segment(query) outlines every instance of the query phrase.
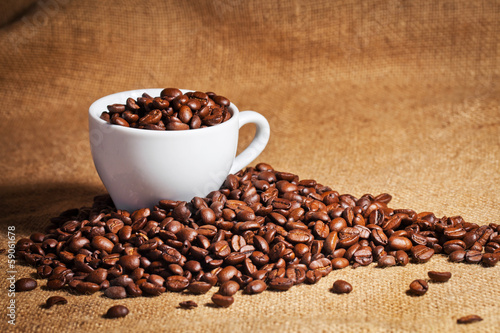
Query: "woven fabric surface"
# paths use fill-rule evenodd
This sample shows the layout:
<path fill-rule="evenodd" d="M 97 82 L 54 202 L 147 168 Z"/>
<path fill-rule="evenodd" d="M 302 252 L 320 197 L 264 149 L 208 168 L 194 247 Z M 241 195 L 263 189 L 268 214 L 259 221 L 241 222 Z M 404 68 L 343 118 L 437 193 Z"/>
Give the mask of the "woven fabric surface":
<path fill-rule="evenodd" d="M 16 240 L 45 228 L 52 217 L 67 209 L 91 205 L 93 196 L 106 192 L 93 166 L 88 139 L 87 111 L 91 103 L 102 96 L 124 90 L 173 87 L 216 92 L 229 98 L 242 110 L 255 110 L 265 116 L 271 124 L 271 140 L 264 151 L 253 164 L 266 161 L 278 170 L 292 172 L 302 179 L 312 178 L 340 192 L 356 195 L 387 193 L 394 195 L 390 207 L 434 212 L 438 216 L 461 215 L 466 221 L 481 224 L 500 223 L 500 1 L 419 1 L 225 1 L 99 1 L 41 0 L 35 1 L 4 1 L 0 18 L 0 96 L 4 102 L 0 112 L 0 203 L 0 248 L 8 248 L 8 226 L 15 226 Z M 8 286 L 7 255 L 0 255 L 2 297 L 0 330 L 25 332 L 68 331 L 128 331 L 257 332 L 281 329 L 288 332 L 499 332 L 500 264 L 493 268 L 448 262 L 444 256 L 435 256 L 426 264 L 380 269 L 375 266 L 335 271 L 315 285 L 301 285 L 283 293 L 269 291 L 253 296 L 237 294 L 233 305 L 226 310 L 209 306 L 212 292 L 201 296 L 165 292 L 162 296 L 115 301 L 101 295 L 77 296 L 65 291 L 47 291 L 43 279 L 35 291 L 16 294 L 16 326 L 7 324 Z M 432 284 L 424 297 L 410 297 L 405 293 L 411 280 L 426 277 L 429 270 L 450 271 L 454 276 L 445 284 Z M 126 318 L 113 320 L 102 318 L 108 308 L 116 303 L 125 304 L 131 311 Z M 348 295 L 335 295 L 328 290 L 336 279 L 348 280 L 355 289 Z M 51 295 L 64 295 L 69 304 L 46 309 L 41 306 Z M 239 152 L 250 142 L 255 130 L 251 126 L 240 131 Z M 455 319 L 470 314 L 481 315 L 483 322 L 458 326 Z M 16 261 L 17 278 L 34 275 L 35 269 Z M 192 310 L 178 309 L 179 301 L 194 299 L 200 306 Z"/>

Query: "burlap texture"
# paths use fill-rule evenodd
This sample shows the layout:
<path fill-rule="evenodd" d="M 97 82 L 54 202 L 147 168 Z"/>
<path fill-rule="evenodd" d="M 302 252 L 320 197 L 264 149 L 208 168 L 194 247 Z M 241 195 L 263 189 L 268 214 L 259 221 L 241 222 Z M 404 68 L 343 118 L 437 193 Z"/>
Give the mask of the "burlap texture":
<path fill-rule="evenodd" d="M 280 170 L 315 179 L 343 193 L 361 194 L 387 192 L 393 195 L 392 207 L 434 212 L 439 216 L 462 215 L 466 221 L 482 224 L 500 221 L 500 96 L 499 77 L 500 3 L 496 1 L 289 1 L 277 3 L 269 1 L 93 1 L 41 0 L 37 1 L 2 1 L 0 13 L 1 71 L 0 166 L 1 248 L 7 248 L 7 226 L 15 226 L 16 239 L 44 229 L 50 218 L 69 208 L 91 204 L 92 197 L 105 191 L 94 168 L 88 142 L 87 109 L 94 100 L 117 91 L 157 87 L 175 87 L 217 92 L 230 98 L 242 110 L 256 110 L 268 118 L 272 129 L 269 145 L 254 163 L 265 161 Z M 487 269 L 477 265 L 453 264 L 439 255 L 426 264 L 380 269 L 371 267 L 336 271 L 314 286 L 302 285 L 284 293 L 268 292 L 254 296 L 236 295 L 235 304 L 226 310 L 209 306 L 211 293 L 201 296 L 167 293 L 155 298 L 143 298 L 114 301 L 98 295 L 82 296 L 44 290 L 45 280 L 39 280 L 37 291 L 16 294 L 16 327 L 7 324 L 7 257 L 0 255 L 2 303 L 0 330 L 35 331 L 130 331 L 257 332 L 275 330 L 310 332 L 432 332 L 499 331 L 500 266 Z M 451 271 L 454 277 L 446 284 L 431 284 L 429 292 L 421 298 L 404 294 L 413 278 L 426 278 L 428 270 Z M 132 311 L 125 319 L 112 320 L 101 318 L 109 307 L 120 302 Z M 334 295 L 328 290 L 337 278 L 348 280 L 355 288 L 350 295 Z M 46 309 L 40 307 L 50 295 L 64 295 L 69 304 Z M 485 321 L 469 325 L 456 325 L 457 317 L 478 313 Z M 193 299 L 201 306 L 189 311 L 176 308 L 179 301 Z M 241 130 L 240 150 L 251 141 L 252 127 Z M 31 275 L 35 269 L 17 263 L 17 278 Z"/>

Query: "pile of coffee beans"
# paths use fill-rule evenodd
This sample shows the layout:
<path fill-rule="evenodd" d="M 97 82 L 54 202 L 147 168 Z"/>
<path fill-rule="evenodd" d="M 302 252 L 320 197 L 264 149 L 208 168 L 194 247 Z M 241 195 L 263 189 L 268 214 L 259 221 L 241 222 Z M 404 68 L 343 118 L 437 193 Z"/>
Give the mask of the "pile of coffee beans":
<path fill-rule="evenodd" d="M 333 270 L 377 263 L 380 268 L 426 262 L 435 254 L 449 255 L 449 261 L 494 266 L 500 259 L 500 228 L 499 224 L 479 225 L 465 221 L 459 216 L 437 218 L 433 213 L 388 207 L 391 196 L 385 193 L 375 196 L 367 194 L 357 198 L 349 194 L 342 194 L 311 179 L 300 180 L 296 174 L 276 171 L 268 164 L 262 163 L 228 176 L 220 190 L 212 192 L 205 198 L 195 197 L 190 202 L 162 200 L 153 208 L 145 208 L 130 212 L 116 209 L 108 195 L 96 196 L 92 206 L 68 210 L 53 218 L 45 233 L 36 233 L 17 242 L 17 254 L 30 264 L 36 266 L 39 277 L 48 279 L 47 288 L 55 290 L 67 287 L 81 294 L 89 294 L 101 291 L 108 297 L 115 299 L 143 296 L 157 296 L 167 291 L 206 294 L 215 284 L 220 287 L 211 299 L 217 306 L 226 307 L 234 303 L 233 295 L 240 289 L 247 294 L 258 294 L 267 289 L 285 291 L 301 283 L 314 284 Z M 333 292 L 348 293 L 353 289 L 345 280 L 333 286 Z M 427 281 L 420 280 L 410 287 L 415 293 L 425 293 Z M 452 275 L 433 272 L 430 279 L 445 281 Z M 22 285 L 23 290 L 33 287 L 30 282 Z"/>
<path fill-rule="evenodd" d="M 203 128 L 223 123 L 231 118 L 231 114 L 228 109 L 230 105 L 230 101 L 226 98 L 211 92 L 204 93 L 200 91 L 188 92 L 184 94 L 178 88 L 167 88 L 162 90 L 159 97 L 153 97 L 145 93 L 140 97 L 135 100 L 132 98 L 128 98 L 125 104 L 113 104 L 107 106 L 108 111 L 104 111 L 101 115 L 101 118 L 109 123 L 134 128 L 154 130 L 183 130 Z"/>

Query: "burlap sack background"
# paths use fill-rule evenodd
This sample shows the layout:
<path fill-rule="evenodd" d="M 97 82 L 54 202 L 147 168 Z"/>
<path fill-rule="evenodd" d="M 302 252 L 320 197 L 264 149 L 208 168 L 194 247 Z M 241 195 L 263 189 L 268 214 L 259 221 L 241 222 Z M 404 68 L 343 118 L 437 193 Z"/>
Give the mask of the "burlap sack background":
<path fill-rule="evenodd" d="M 15 226 L 16 240 L 46 227 L 48 219 L 66 209 L 91 204 L 92 197 L 105 191 L 92 164 L 88 142 L 87 109 L 94 100 L 117 91 L 156 87 L 176 87 L 218 92 L 230 98 L 241 110 L 252 109 L 266 116 L 272 127 L 271 139 L 264 153 L 252 164 L 265 160 L 279 170 L 294 172 L 302 178 L 313 178 L 344 193 L 361 194 L 387 192 L 394 196 L 392 206 L 434 212 L 439 216 L 461 215 L 468 221 L 483 224 L 500 221 L 500 98 L 499 75 L 500 1 L 289 1 L 277 3 L 266 1 L 126 1 L 14 0 L 1 2 L 0 15 L 1 154 L 0 199 L 1 248 L 7 248 L 7 226 Z M 202 297 L 167 293 L 159 297 L 115 301 L 99 296 L 74 296 L 64 291 L 52 292 L 42 289 L 47 281 L 39 280 L 37 291 L 16 294 L 17 323 L 14 329 L 3 314 L 0 329 L 23 331 L 153 331 L 263 331 L 428 332 L 499 331 L 500 266 L 492 268 L 450 263 L 443 257 L 434 257 L 429 263 L 381 270 L 373 267 L 335 271 L 315 286 L 299 286 L 285 293 L 266 292 L 257 296 L 237 295 L 234 306 L 224 310 L 208 306 L 212 292 Z M 408 297 L 405 292 L 413 278 L 425 278 L 428 270 L 450 270 L 454 276 L 447 284 L 432 284 L 425 297 Z M 126 304 L 132 312 L 122 320 L 107 320 L 101 316 L 116 303 Z M 338 277 L 350 281 L 355 290 L 344 297 L 329 292 L 330 286 Z M 51 294 L 66 296 L 70 303 L 47 310 L 40 307 Z M 465 326 L 455 324 L 457 317 L 478 313 L 485 321 Z M 201 306 L 189 311 L 175 308 L 180 301 L 193 299 Z M 246 128 L 241 131 L 240 150 L 250 141 L 254 129 Z M 31 275 L 35 270 L 17 262 L 17 278 Z M 8 305 L 7 281 L 2 277 L 2 315 Z M 0 255 L 1 275 L 7 277 L 7 257 Z"/>

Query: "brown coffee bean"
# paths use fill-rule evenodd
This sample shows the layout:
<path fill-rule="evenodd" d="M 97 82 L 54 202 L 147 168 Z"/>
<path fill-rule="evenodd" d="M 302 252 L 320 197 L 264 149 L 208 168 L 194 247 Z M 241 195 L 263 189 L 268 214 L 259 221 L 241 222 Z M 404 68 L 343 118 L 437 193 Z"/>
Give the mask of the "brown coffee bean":
<path fill-rule="evenodd" d="M 35 289 L 37 286 L 37 281 L 31 278 L 21 278 L 15 282 L 15 290 L 16 292 L 20 292 L 29 291 Z"/>
<path fill-rule="evenodd" d="M 408 251 L 412 248 L 412 244 L 411 240 L 405 237 L 391 236 L 388 241 L 388 243 L 389 247 L 393 250 L 397 250 Z"/>
<path fill-rule="evenodd" d="M 427 247 L 424 245 L 419 245 L 412 247 L 411 252 L 414 259 L 419 263 L 423 263 L 429 261 L 430 259 L 434 254 L 434 249 Z"/>
<path fill-rule="evenodd" d="M 240 286 L 237 282 L 233 281 L 227 281 L 223 283 L 222 283 L 219 289 L 218 293 L 224 296 L 231 296 L 235 294 L 240 288 Z"/>
<path fill-rule="evenodd" d="M 119 318 L 127 316 L 129 313 L 129 312 L 128 308 L 122 305 L 116 305 L 111 307 L 110 307 L 107 312 L 106 315 L 107 318 Z"/>
<path fill-rule="evenodd" d="M 484 319 L 477 315 L 468 315 L 457 319 L 457 324 L 468 324 L 481 321 Z"/>
<path fill-rule="evenodd" d="M 120 256 L 119 263 L 125 270 L 132 271 L 139 267 L 140 263 L 140 256 L 138 255 L 125 255 L 121 257 Z"/>
<path fill-rule="evenodd" d="M 369 265 L 369 264 L 373 262 L 373 258 L 371 248 L 369 247 L 360 247 L 360 249 L 356 251 L 353 255 L 353 260 L 363 266 Z"/>
<path fill-rule="evenodd" d="M 378 263 L 378 267 L 384 268 L 394 266 L 396 265 L 396 260 L 394 256 L 390 255 L 387 255 L 380 258 L 377 263 Z"/>
<path fill-rule="evenodd" d="M 261 280 L 253 280 L 245 287 L 244 292 L 247 294 L 256 294 L 261 293 L 267 289 L 267 286 L 265 282 Z"/>
<path fill-rule="evenodd" d="M 268 286 L 273 290 L 280 291 L 285 291 L 289 289 L 293 286 L 293 282 L 291 279 L 283 277 L 276 277 L 268 282 Z"/>
<path fill-rule="evenodd" d="M 461 262 L 465 260 L 466 252 L 463 250 L 457 250 L 452 252 L 451 252 L 449 256 L 449 260 L 453 262 Z"/>
<path fill-rule="evenodd" d="M 349 261 L 346 259 L 341 257 L 339 258 L 335 258 L 331 260 L 333 270 L 334 269 L 341 269 L 346 267 L 349 265 Z"/>
<path fill-rule="evenodd" d="M 346 294 L 351 292 L 352 290 L 353 289 L 351 284 L 343 280 L 337 280 L 333 283 L 332 292 L 333 292 L 337 294 Z"/>
<path fill-rule="evenodd" d="M 187 301 L 183 301 L 179 303 L 179 307 L 185 309 L 192 309 L 196 307 L 198 307 L 198 305 L 195 301 L 189 300 Z"/>
<path fill-rule="evenodd" d="M 482 264 L 487 267 L 492 267 L 496 265 L 499 262 L 500 258 L 500 252 L 496 252 L 498 253 L 484 253 L 481 260 Z"/>
<path fill-rule="evenodd" d="M 185 289 L 189 286 L 189 281 L 186 277 L 182 276 L 170 276 L 166 279 L 165 286 L 168 291 L 179 292 Z"/>
<path fill-rule="evenodd" d="M 111 286 L 104 291 L 104 295 L 109 298 L 114 299 L 122 299 L 127 297 L 127 293 L 124 287 L 118 286 Z"/>
<path fill-rule="evenodd" d="M 470 251 L 466 251 L 465 260 L 468 264 L 469 263 L 475 264 L 481 262 L 482 258 L 482 254 L 480 251 L 474 250 L 468 250 Z"/>
<path fill-rule="evenodd" d="M 409 292 L 414 295 L 418 296 L 422 296 L 423 295 L 427 292 L 428 288 L 428 285 L 426 281 L 421 279 L 416 279 L 418 280 L 414 280 L 410 285 L 410 287 Z"/>
<path fill-rule="evenodd" d="M 51 290 L 58 290 L 62 288 L 63 288 L 66 283 L 64 278 L 58 279 L 59 278 L 55 278 L 53 279 L 49 279 L 47 283 L 47 288 Z"/>
<path fill-rule="evenodd" d="M 100 290 L 100 286 L 97 284 L 90 282 L 81 282 L 76 285 L 76 289 L 79 293 L 84 294 L 92 294 Z"/>
<path fill-rule="evenodd" d="M 48 308 L 50 308 L 55 305 L 62 305 L 67 304 L 67 299 L 61 296 L 50 296 L 46 301 L 45 307 Z"/>
<path fill-rule="evenodd" d="M 234 303 L 234 298 L 231 296 L 226 296 L 216 293 L 211 298 L 213 303 L 220 307 L 228 307 Z"/>
<path fill-rule="evenodd" d="M 101 236 L 97 236 L 93 238 L 91 242 L 91 246 L 95 249 L 101 251 L 105 251 L 109 253 L 111 253 L 113 249 L 114 245 L 112 241 L 111 242 L 108 238 Z"/>
<path fill-rule="evenodd" d="M 446 282 L 451 278 L 452 274 L 451 272 L 445 272 L 429 271 L 428 274 L 429 278 L 433 281 L 438 282 Z"/>
<path fill-rule="evenodd" d="M 191 293 L 196 294 L 204 294 L 208 292 L 211 289 L 212 285 L 210 283 L 202 281 L 194 281 L 189 284 L 187 288 Z"/>

